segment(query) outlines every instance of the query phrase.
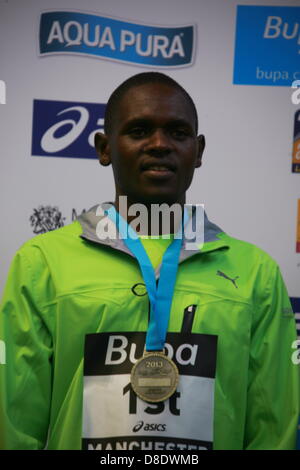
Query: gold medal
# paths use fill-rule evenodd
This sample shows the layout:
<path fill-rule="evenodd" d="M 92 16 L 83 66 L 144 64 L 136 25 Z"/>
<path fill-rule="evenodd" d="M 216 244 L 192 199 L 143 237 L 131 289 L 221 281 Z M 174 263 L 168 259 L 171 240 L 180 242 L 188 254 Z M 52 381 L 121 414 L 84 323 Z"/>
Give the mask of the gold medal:
<path fill-rule="evenodd" d="M 179 379 L 179 374 L 178 369 L 174 362 L 166 356 L 164 352 L 162 351 L 149 352 L 145 351 L 144 356 L 137 361 L 132 370 L 131 375 L 131 384 L 134 391 L 138 397 L 147 402 L 161 402 L 169 398 L 176 390 Z"/>

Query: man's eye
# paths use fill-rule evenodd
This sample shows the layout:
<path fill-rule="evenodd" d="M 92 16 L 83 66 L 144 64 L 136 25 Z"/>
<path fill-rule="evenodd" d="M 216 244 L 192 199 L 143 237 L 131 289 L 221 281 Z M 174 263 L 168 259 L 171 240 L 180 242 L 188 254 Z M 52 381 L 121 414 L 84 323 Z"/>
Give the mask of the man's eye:
<path fill-rule="evenodd" d="M 146 129 L 142 127 L 137 127 L 129 130 L 129 135 L 134 138 L 139 138 L 144 137 L 147 133 L 147 129 Z"/>
<path fill-rule="evenodd" d="M 182 139 L 186 138 L 189 134 L 187 130 L 183 129 L 174 129 L 170 131 L 173 137 L 178 139 Z"/>

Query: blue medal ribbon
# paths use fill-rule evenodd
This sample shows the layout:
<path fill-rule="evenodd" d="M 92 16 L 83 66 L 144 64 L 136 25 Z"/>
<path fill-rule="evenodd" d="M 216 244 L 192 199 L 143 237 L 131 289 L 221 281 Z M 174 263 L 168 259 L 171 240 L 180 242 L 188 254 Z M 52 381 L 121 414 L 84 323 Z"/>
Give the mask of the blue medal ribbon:
<path fill-rule="evenodd" d="M 108 216 L 115 224 L 124 242 L 128 248 L 136 258 L 139 264 L 149 297 L 151 307 L 149 325 L 146 337 L 146 351 L 158 351 L 163 350 L 167 332 L 178 266 L 179 255 L 182 242 L 182 224 L 172 243 L 168 247 L 162 259 L 160 278 L 157 287 L 156 284 L 155 273 L 150 260 L 143 246 L 136 233 L 132 228 L 115 209 L 113 206 L 105 211 Z M 185 208 L 183 225 L 185 225 L 188 219 L 187 211 Z"/>

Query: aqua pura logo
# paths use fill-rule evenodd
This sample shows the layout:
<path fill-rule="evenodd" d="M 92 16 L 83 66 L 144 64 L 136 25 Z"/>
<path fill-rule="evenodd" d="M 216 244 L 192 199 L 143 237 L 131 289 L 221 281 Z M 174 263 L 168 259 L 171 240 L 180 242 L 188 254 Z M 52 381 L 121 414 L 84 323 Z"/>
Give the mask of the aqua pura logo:
<path fill-rule="evenodd" d="M 67 11 L 48 11 L 42 13 L 40 17 L 39 40 L 39 47 L 40 55 L 59 54 L 81 54 L 111 60 L 138 64 L 142 66 L 159 67 L 181 67 L 191 65 L 193 60 L 195 40 L 195 25 L 168 27 L 157 26 L 118 20 L 114 18 L 79 12 Z"/>
<path fill-rule="evenodd" d="M 254 85 L 291 86 L 291 82 L 300 78 L 300 63 L 299 59 L 300 47 L 300 6 L 255 6 L 241 5 L 237 6 L 236 27 L 234 70 L 233 84 Z"/>

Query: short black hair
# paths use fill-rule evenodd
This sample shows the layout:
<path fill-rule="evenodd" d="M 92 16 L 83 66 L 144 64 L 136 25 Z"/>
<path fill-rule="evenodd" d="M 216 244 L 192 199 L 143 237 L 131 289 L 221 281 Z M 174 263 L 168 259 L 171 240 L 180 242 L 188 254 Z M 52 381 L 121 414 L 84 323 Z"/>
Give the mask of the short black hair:
<path fill-rule="evenodd" d="M 104 131 L 106 135 L 110 134 L 112 131 L 114 120 L 121 100 L 128 90 L 134 87 L 146 84 L 159 83 L 175 88 L 181 92 L 190 104 L 192 108 L 195 119 L 195 126 L 196 134 L 198 131 L 198 119 L 196 107 L 192 99 L 185 89 L 182 86 L 169 76 L 159 72 L 143 72 L 130 77 L 118 86 L 111 95 L 107 103 L 105 111 L 104 126 Z"/>

